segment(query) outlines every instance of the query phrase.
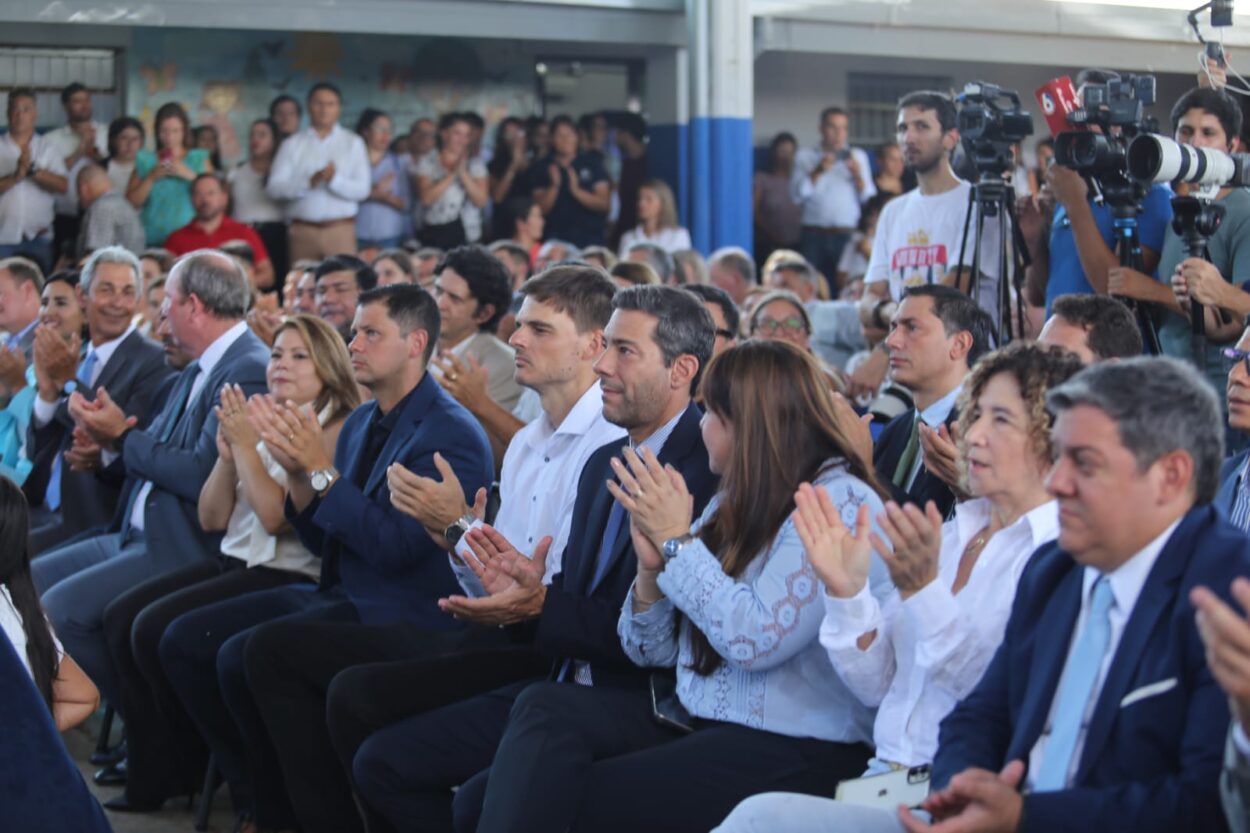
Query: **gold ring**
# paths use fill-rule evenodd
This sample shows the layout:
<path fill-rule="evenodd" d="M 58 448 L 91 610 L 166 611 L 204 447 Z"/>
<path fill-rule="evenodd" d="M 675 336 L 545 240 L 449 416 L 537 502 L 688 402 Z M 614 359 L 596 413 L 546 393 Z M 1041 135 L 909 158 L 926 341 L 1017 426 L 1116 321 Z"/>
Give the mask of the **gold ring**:
<path fill-rule="evenodd" d="M 288 433 L 288 441 L 293 443 L 295 436 L 293 432 Z"/>

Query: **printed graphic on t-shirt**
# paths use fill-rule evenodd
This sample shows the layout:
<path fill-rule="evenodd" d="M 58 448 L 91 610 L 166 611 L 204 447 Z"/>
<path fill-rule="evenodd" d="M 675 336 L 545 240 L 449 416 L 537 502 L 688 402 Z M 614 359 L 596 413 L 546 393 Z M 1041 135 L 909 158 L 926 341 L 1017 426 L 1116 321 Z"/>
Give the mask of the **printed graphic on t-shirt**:
<path fill-rule="evenodd" d="M 891 277 L 905 289 L 926 284 L 940 283 L 945 276 L 948 262 L 948 254 L 946 245 L 942 243 L 931 244 L 928 233 L 922 229 L 907 234 L 907 245 L 895 249 L 891 259 Z"/>

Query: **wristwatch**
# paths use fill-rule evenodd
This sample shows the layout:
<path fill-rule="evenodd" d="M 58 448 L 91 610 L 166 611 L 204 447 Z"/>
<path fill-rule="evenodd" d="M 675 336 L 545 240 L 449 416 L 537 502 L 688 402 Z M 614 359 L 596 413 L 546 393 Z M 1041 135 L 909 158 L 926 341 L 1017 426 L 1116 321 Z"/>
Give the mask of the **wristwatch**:
<path fill-rule="evenodd" d="M 472 513 L 466 513 L 446 528 L 443 533 L 444 537 L 448 542 L 450 549 L 454 550 L 463 536 L 470 530 L 477 519 Z"/>
<path fill-rule="evenodd" d="M 338 472 L 333 468 L 315 470 L 310 476 L 310 482 L 313 489 L 320 496 L 326 492 L 339 476 Z"/>
<path fill-rule="evenodd" d="M 69 379 L 62 387 L 60 393 L 61 397 L 68 396 L 73 393 L 78 389 L 79 385 L 78 381 L 75 379 Z"/>
<path fill-rule="evenodd" d="M 677 555 L 681 548 L 692 541 L 696 537 L 688 533 L 677 537 L 666 540 L 663 545 L 662 550 L 662 555 L 666 563 L 672 560 Z"/>

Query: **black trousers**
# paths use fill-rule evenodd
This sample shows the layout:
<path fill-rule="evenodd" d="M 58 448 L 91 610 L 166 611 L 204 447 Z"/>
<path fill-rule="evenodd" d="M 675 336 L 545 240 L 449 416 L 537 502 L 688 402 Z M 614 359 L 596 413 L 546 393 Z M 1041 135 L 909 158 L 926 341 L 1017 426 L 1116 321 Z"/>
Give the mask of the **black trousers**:
<path fill-rule="evenodd" d="M 221 558 L 199 562 L 142 583 L 117 597 L 104 611 L 104 632 L 119 684 L 120 701 L 113 704 L 126 722 L 128 754 L 127 796 L 134 804 L 158 804 L 169 796 L 193 792 L 199 785 L 207 752 L 200 735 L 165 676 L 158 657 L 159 640 L 171 621 L 184 613 L 220 600 L 259 590 L 309 579 L 294 573 L 260 567 L 248 570 L 238 559 Z"/>
<path fill-rule="evenodd" d="M 683 833 L 708 830 L 718 825 L 741 800 L 761 792 L 786 791 L 833 797 L 838 781 L 861 774 L 871 752 L 865 744 L 846 744 L 783 735 L 730 723 L 699 721 L 695 732 L 683 735 L 654 722 L 648 692 L 595 688 L 546 682 L 527 688 L 518 698 L 490 770 L 466 784 L 455 797 L 457 833 L 547 833 L 551 831 Z M 480 819 L 474 819 L 477 802 L 481 803 Z"/>
<path fill-rule="evenodd" d="M 487 683 L 475 683 L 477 662 L 470 656 L 475 650 L 508 649 L 507 635 L 496 627 L 436 631 L 405 624 L 379 626 L 337 622 L 276 622 L 260 627 L 248 640 L 243 654 L 247 683 L 277 754 L 289 799 L 304 833 L 342 833 L 364 829 L 347 774 L 340 764 L 327 725 L 327 700 L 331 683 L 340 673 L 360 664 L 447 658 L 435 671 L 459 666 L 465 676 L 451 675 L 451 683 L 416 670 L 416 684 L 406 688 L 368 687 L 369 708 L 377 712 L 406 715 L 423 702 L 443 702 L 490 687 L 498 677 L 487 673 Z M 384 672 L 386 682 L 397 679 Z M 513 666 L 506 660 L 502 672 Z"/>

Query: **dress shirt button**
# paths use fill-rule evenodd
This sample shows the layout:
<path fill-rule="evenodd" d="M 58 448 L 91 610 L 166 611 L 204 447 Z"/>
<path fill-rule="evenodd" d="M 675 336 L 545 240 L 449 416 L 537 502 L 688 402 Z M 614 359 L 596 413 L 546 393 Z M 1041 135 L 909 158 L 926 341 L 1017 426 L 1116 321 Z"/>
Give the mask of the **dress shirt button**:
<path fill-rule="evenodd" d="M 544 456 L 544 461 L 545 463 L 549 463 L 550 461 L 550 457 L 548 456 Z"/>

